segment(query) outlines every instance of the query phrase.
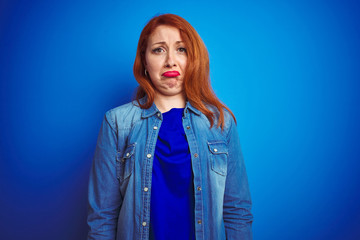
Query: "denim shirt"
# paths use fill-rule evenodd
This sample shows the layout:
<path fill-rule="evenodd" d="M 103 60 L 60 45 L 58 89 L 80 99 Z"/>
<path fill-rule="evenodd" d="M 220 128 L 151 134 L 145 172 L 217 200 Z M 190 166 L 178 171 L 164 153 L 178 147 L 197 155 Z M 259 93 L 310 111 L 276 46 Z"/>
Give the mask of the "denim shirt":
<path fill-rule="evenodd" d="M 90 228 L 87 239 L 136 240 L 149 240 L 151 185 L 153 158 L 158 134 L 162 121 L 162 114 L 154 104 L 148 109 L 141 109 L 134 101 L 108 111 L 105 115 L 98 138 L 89 183 L 89 201 L 88 224 Z M 225 111 L 225 126 L 223 131 L 216 127 L 217 121 L 211 129 L 210 123 L 204 114 L 187 102 L 184 111 L 182 122 L 191 154 L 193 176 L 195 207 L 195 235 L 197 240 L 231 240 L 240 239 L 245 240 L 252 239 L 252 226 L 251 200 L 243 157 L 241 152 L 238 134 L 234 121 L 229 113 Z"/>

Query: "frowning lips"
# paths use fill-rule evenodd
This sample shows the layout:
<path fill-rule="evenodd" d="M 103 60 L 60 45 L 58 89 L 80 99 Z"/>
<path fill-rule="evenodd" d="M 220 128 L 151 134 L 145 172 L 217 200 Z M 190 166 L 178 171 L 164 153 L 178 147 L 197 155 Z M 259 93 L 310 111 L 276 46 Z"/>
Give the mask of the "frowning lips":
<path fill-rule="evenodd" d="M 162 76 L 170 78 L 176 77 L 180 75 L 181 74 L 177 71 L 168 71 L 164 73 L 163 72 Z"/>

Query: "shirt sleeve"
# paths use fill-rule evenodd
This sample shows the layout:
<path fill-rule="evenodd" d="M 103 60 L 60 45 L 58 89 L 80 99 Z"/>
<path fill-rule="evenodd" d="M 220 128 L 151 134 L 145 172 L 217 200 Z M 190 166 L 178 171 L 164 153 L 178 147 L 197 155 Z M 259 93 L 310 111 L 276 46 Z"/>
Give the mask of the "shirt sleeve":
<path fill-rule="evenodd" d="M 251 212 L 251 207 L 252 205 L 247 176 L 243 156 L 241 151 L 239 138 L 236 126 L 234 121 L 231 117 L 230 129 L 228 135 L 228 145 L 229 149 L 228 154 L 228 168 L 224 197 L 223 216 L 226 233 L 226 238 L 229 240 L 252 240 L 252 226 L 253 216 Z"/>
<path fill-rule="evenodd" d="M 120 208 L 122 203 L 122 198 L 119 189 L 119 184 L 116 173 L 117 141 L 117 136 L 113 127 L 111 127 L 111 121 L 110 114 L 108 111 L 104 117 L 97 141 L 92 167 L 90 174 L 88 193 L 88 199 L 89 205 L 87 222 L 90 228 L 88 235 L 88 240 L 92 240 L 99 239 L 103 240 L 107 239 L 111 240 L 116 239 L 117 222 Z"/>

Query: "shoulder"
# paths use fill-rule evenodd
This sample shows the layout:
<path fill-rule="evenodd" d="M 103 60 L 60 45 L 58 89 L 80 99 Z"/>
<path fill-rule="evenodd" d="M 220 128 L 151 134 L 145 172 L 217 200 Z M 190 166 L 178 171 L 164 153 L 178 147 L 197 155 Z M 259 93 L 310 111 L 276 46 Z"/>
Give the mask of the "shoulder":
<path fill-rule="evenodd" d="M 125 129 L 130 129 L 133 125 L 134 124 L 141 119 L 142 109 L 141 109 L 136 101 L 133 101 L 117 107 L 109 110 L 105 113 L 105 118 L 109 124 L 114 130 Z"/>
<path fill-rule="evenodd" d="M 224 124 L 223 134 L 227 135 L 233 126 L 234 124 L 236 128 L 236 124 L 235 121 L 232 115 L 227 109 L 223 107 L 222 110 L 223 110 L 224 120 L 223 124 Z M 214 121 L 214 126 L 216 129 L 220 119 L 220 112 L 216 107 L 211 105 L 207 105 L 207 108 L 214 113 L 215 118 Z M 221 130 L 221 127 L 218 128 Z"/>
<path fill-rule="evenodd" d="M 236 129 L 236 124 L 232 115 L 226 108 L 223 108 L 224 121 L 223 122 L 224 126 L 222 130 L 221 126 L 217 127 L 220 119 L 220 111 L 215 107 L 207 104 L 207 108 L 214 113 L 214 123 L 212 127 L 210 129 L 210 122 L 208 118 L 202 113 L 201 114 L 201 121 L 206 122 L 205 126 L 207 126 L 207 131 L 209 131 L 215 133 L 219 136 L 221 136 L 224 140 L 228 138 L 233 129 Z"/>

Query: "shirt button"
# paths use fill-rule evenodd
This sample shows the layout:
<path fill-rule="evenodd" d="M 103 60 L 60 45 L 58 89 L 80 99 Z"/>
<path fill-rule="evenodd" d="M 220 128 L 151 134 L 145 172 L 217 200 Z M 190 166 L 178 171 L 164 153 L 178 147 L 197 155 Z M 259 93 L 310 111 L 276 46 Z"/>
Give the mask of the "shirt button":
<path fill-rule="evenodd" d="M 159 128 L 156 126 L 154 126 L 153 129 L 156 130 Z"/>
<path fill-rule="evenodd" d="M 198 191 L 201 191 L 202 189 L 199 185 L 197 188 Z"/>
<path fill-rule="evenodd" d="M 195 152 L 194 157 L 197 158 L 198 156 L 197 152 L 196 154 Z"/>
<path fill-rule="evenodd" d="M 126 153 L 126 157 L 127 157 L 131 154 L 128 153 Z"/>
<path fill-rule="evenodd" d="M 145 186 L 144 191 L 147 192 L 148 190 L 147 186 L 146 188 Z"/>
<path fill-rule="evenodd" d="M 197 223 L 200 224 L 203 222 L 200 220 L 198 220 Z"/>
<path fill-rule="evenodd" d="M 144 222 L 141 224 L 145 227 L 147 224 L 148 223 Z"/>
<path fill-rule="evenodd" d="M 218 151 L 215 147 L 214 150 L 214 152 L 217 152 Z"/>
<path fill-rule="evenodd" d="M 152 155 L 151 154 L 147 154 L 147 158 L 151 158 Z"/>
<path fill-rule="evenodd" d="M 185 127 L 188 129 L 190 129 L 190 126 Z"/>
<path fill-rule="evenodd" d="M 157 113 L 157 115 L 159 118 L 161 114 L 159 113 Z"/>

